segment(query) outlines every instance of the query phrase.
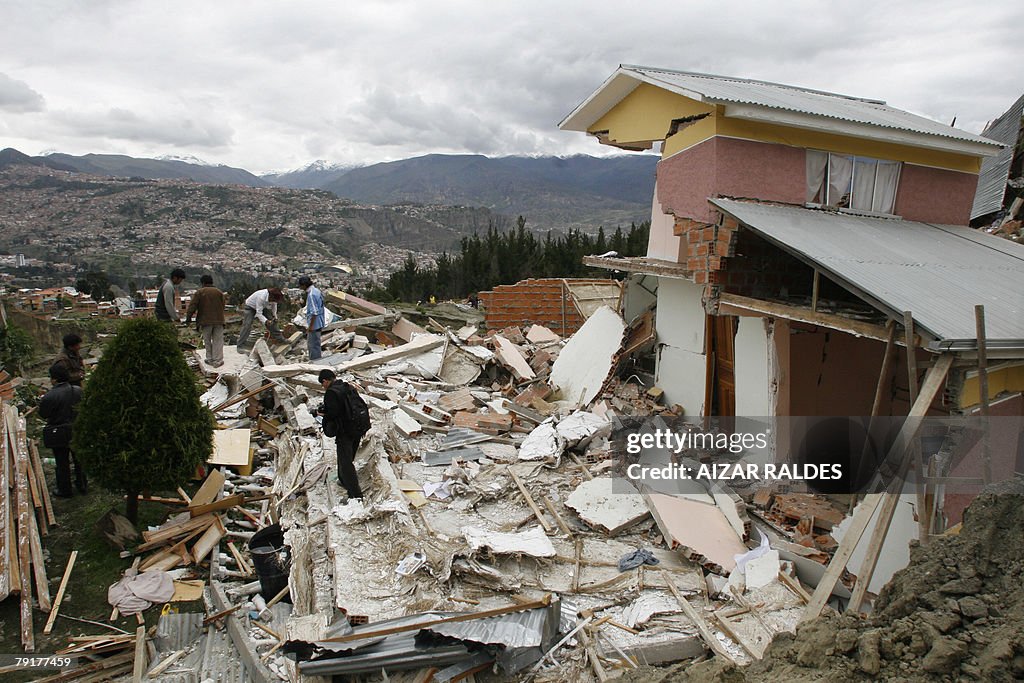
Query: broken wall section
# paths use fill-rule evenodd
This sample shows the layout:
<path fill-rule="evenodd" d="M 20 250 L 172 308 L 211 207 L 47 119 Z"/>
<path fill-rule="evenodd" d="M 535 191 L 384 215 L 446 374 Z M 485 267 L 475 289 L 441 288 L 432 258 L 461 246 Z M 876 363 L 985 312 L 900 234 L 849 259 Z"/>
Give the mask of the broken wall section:
<path fill-rule="evenodd" d="M 543 325 L 563 337 L 571 335 L 583 325 L 590 312 L 612 299 L 611 307 L 616 310 L 620 287 L 618 281 L 607 279 L 572 279 L 548 278 L 523 280 L 513 285 L 501 285 L 490 291 L 479 292 L 479 297 L 485 308 L 485 324 L 488 329 L 503 329 L 510 326 L 526 327 L 531 324 Z M 573 295 L 573 289 L 599 289 L 599 293 Z M 608 295 L 611 288 L 615 289 L 614 296 Z M 595 307 L 595 295 L 601 300 Z"/>

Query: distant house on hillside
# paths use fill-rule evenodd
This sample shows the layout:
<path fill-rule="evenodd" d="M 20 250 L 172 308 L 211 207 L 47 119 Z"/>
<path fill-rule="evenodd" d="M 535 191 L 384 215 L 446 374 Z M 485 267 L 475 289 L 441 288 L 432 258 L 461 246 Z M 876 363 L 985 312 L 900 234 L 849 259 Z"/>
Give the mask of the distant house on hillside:
<path fill-rule="evenodd" d="M 872 100 L 765 82 L 636 66 L 622 66 L 561 122 L 560 129 L 591 134 L 601 143 L 634 150 L 660 146 L 647 255 L 639 259 L 586 257 L 587 265 L 631 272 L 623 307 L 628 320 L 653 307 L 657 331 L 656 379 L 669 403 L 680 403 L 688 415 L 753 417 L 910 415 L 917 384 L 924 390 L 912 414 L 973 414 L 980 406 L 975 305 L 985 305 L 989 364 L 987 400 L 999 414 L 1024 416 L 1024 247 L 968 228 L 982 164 L 1002 151 L 1002 144 Z M 1024 470 L 1019 438 L 993 470 L 997 476 Z M 894 332 L 896 346 L 908 338 L 915 353 L 898 352 L 887 340 Z M 904 313 L 910 311 L 911 330 L 903 329 Z M 889 348 L 895 362 L 882 365 Z M 923 378 L 932 366 L 939 377 Z M 786 449 L 782 433 L 776 447 Z"/>

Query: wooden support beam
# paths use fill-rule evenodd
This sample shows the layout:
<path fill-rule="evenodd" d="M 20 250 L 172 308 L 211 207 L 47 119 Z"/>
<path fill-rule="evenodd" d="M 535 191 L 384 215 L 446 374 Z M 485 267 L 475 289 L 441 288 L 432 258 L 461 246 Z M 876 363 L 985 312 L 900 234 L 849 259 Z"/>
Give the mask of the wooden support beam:
<path fill-rule="evenodd" d="M 704 619 L 679 591 L 669 575 L 667 576 L 666 585 L 677 601 L 686 616 L 693 622 L 705 644 L 716 654 L 723 657 L 728 662 L 737 663 L 734 657 L 725 649 L 711 630 Z"/>
<path fill-rule="evenodd" d="M 930 535 L 930 510 L 927 504 L 927 487 L 919 443 L 915 438 L 909 456 L 913 461 L 915 476 L 915 486 L 916 502 L 918 514 L 919 538 L 922 543 L 927 543 Z M 908 382 L 910 401 L 912 405 L 916 401 L 918 390 L 918 365 L 916 355 L 908 345 L 907 350 Z M 904 311 L 904 330 L 906 339 L 912 338 L 914 331 L 914 323 L 911 311 Z"/>
<path fill-rule="evenodd" d="M 887 464 L 897 460 L 901 463 L 896 474 L 888 484 L 886 493 L 868 495 L 855 515 L 849 528 L 834 555 L 803 616 L 804 621 L 818 616 L 830 596 L 835 584 L 872 517 L 876 508 L 880 506 L 879 518 L 873 531 L 849 604 L 848 610 L 859 610 L 871 579 L 890 523 L 899 500 L 899 490 L 908 471 L 913 457 L 913 447 L 922 426 L 922 420 L 942 385 L 954 360 L 952 353 L 941 356 L 929 369 L 919 393 L 886 459 Z"/>
<path fill-rule="evenodd" d="M 147 664 L 146 647 L 146 630 L 145 626 L 139 626 L 136 632 L 134 652 L 134 660 L 132 676 L 132 683 L 141 683 L 143 677 L 145 673 Z"/>
<path fill-rule="evenodd" d="M 719 306 L 718 315 L 730 313 L 734 314 L 738 311 L 749 311 L 762 314 L 768 317 L 777 317 L 808 324 L 826 327 L 856 336 L 883 341 L 887 338 L 886 327 L 853 319 L 839 315 L 814 311 L 808 308 L 770 302 L 728 293 L 721 293 L 718 298 Z M 916 346 L 922 346 L 923 342 L 919 335 L 915 335 L 912 342 Z M 897 343 L 906 344 L 905 340 Z"/>
<path fill-rule="evenodd" d="M 78 551 L 74 549 L 70 556 L 67 564 L 53 605 L 46 623 L 43 630 L 43 634 L 49 634 L 51 631 L 60 607 L 68 582 L 72 570 L 77 557 Z"/>
<path fill-rule="evenodd" d="M 978 374 L 980 398 L 980 409 L 982 420 L 983 465 L 983 477 L 986 483 L 990 483 L 992 479 L 991 464 L 991 441 L 989 433 L 990 425 L 989 386 L 987 364 L 987 339 L 985 315 L 985 309 L 983 305 L 976 305 L 975 308 L 978 361 Z"/>
<path fill-rule="evenodd" d="M 553 529 L 548 521 L 544 517 L 541 511 L 532 497 L 522 482 L 511 467 L 507 468 L 511 477 L 519 489 L 524 498 L 545 531 L 547 533 L 551 533 Z"/>
<path fill-rule="evenodd" d="M 811 309 L 812 312 L 817 312 L 820 287 L 820 271 L 815 267 L 813 274 L 812 290 Z"/>

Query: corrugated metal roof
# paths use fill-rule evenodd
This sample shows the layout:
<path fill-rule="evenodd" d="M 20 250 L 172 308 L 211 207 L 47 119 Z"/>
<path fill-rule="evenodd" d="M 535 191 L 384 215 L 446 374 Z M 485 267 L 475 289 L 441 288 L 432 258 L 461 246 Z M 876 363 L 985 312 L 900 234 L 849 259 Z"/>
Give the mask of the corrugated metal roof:
<path fill-rule="evenodd" d="M 557 621 L 557 614 L 551 615 L 546 607 L 527 611 L 468 621 L 444 623 L 428 626 L 425 630 L 444 636 L 483 644 L 500 645 L 511 648 L 534 647 L 540 646 L 543 640 L 545 625 L 553 615 Z"/>
<path fill-rule="evenodd" d="M 690 97 L 697 96 L 701 101 L 718 104 L 749 104 L 908 131 L 972 142 L 991 143 L 988 139 L 890 106 L 882 101 L 865 99 L 775 83 L 623 64 L 620 68 Z"/>
<path fill-rule="evenodd" d="M 963 227 L 866 217 L 793 207 L 762 204 L 714 198 L 711 203 L 776 244 L 822 270 L 832 278 L 852 288 L 873 304 L 895 315 L 910 310 L 916 323 L 937 339 L 947 341 L 976 339 L 974 305 L 985 305 L 988 343 L 1009 348 L 1024 347 L 1024 287 L 1020 286 L 1024 269 L 1024 246 Z"/>
<path fill-rule="evenodd" d="M 971 213 L 971 219 L 999 211 L 1003 203 L 1010 167 L 1014 156 L 1015 146 L 1021 131 L 1021 120 L 1024 115 L 1024 94 L 1006 112 L 987 126 L 981 135 L 1008 145 L 995 156 L 983 159 L 977 189 Z"/>

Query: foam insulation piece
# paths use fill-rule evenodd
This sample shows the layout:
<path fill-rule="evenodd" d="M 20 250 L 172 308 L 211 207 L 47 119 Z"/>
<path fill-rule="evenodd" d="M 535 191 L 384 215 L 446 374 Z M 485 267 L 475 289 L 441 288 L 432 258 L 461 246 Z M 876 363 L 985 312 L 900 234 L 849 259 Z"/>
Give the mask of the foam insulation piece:
<path fill-rule="evenodd" d="M 488 549 L 492 554 L 519 554 L 537 557 L 552 557 L 556 555 L 556 551 L 550 540 L 539 526 L 521 532 L 509 533 L 490 531 L 477 527 L 463 527 L 461 530 L 472 550 Z"/>
<path fill-rule="evenodd" d="M 533 429 L 519 447 L 518 460 L 541 460 L 558 457 L 562 453 L 564 445 L 555 428 L 550 422 L 546 422 Z"/>
<path fill-rule="evenodd" d="M 601 306 L 568 341 L 554 362 L 548 382 L 557 388 L 562 399 L 578 405 L 587 405 L 596 398 L 614 367 L 616 356 L 621 348 L 626 326 L 621 317 L 609 307 Z"/>
<path fill-rule="evenodd" d="M 593 528 L 605 531 L 613 535 L 647 518 L 649 510 L 644 499 L 628 479 L 605 477 L 599 477 L 582 482 L 566 499 L 565 505 L 576 512 L 585 523 Z"/>

